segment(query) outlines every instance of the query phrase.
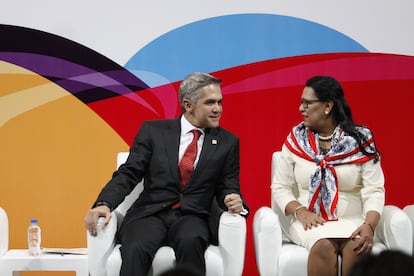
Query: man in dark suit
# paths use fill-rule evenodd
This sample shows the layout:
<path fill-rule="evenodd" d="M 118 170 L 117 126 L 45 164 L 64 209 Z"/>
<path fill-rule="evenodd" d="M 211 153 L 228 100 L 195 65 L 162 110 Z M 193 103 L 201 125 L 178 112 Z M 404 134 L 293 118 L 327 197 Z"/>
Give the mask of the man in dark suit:
<path fill-rule="evenodd" d="M 147 275 L 156 251 L 164 244 L 170 245 L 175 251 L 177 264 L 194 266 L 205 275 L 205 266 L 204 253 L 211 240 L 211 232 L 209 226 L 209 213 L 214 197 L 221 208 L 233 213 L 248 214 L 248 209 L 241 196 L 239 184 L 239 138 L 219 126 L 222 108 L 221 80 L 205 73 L 192 73 L 181 82 L 179 90 L 179 100 L 183 114 L 179 118 L 172 120 L 157 120 L 144 122 L 135 139 L 126 163 L 117 170 L 110 181 L 102 190 L 92 208 L 85 218 L 86 227 L 92 235 L 96 235 L 96 224 L 99 217 L 105 217 L 106 224 L 110 221 L 111 211 L 116 208 L 141 180 L 144 179 L 144 190 L 126 214 L 118 234 L 121 245 L 122 266 L 120 275 Z M 188 154 L 186 149 L 191 144 L 197 149 L 193 150 L 195 161 L 190 163 L 194 168 L 188 181 L 181 171 L 184 160 Z M 199 130 L 193 134 L 194 129 Z"/>

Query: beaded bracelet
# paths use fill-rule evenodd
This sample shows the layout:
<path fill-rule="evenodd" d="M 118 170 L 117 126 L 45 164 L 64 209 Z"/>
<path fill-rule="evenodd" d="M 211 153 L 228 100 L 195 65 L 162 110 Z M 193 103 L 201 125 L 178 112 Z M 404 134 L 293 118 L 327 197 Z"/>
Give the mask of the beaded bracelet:
<path fill-rule="evenodd" d="M 298 208 L 297 206 L 294 212 L 294 216 L 296 220 L 297 218 L 297 214 L 298 210 L 303 209 L 301 208 L 305 208 L 307 207 L 303 205 L 299 205 Z"/>
<path fill-rule="evenodd" d="M 373 226 L 369 223 L 365 221 L 364 224 L 367 224 L 370 228 L 373 234 L 374 234 L 374 230 Z"/>

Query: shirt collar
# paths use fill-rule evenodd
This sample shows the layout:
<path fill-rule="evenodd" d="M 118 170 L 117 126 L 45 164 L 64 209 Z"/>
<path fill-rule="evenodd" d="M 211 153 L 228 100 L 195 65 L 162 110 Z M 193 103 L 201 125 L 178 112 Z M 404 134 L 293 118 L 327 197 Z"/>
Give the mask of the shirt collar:
<path fill-rule="evenodd" d="M 194 126 L 186 119 L 184 115 L 182 115 L 181 118 L 181 135 L 185 134 L 189 132 L 194 129 L 197 129 L 201 131 L 202 135 L 205 133 L 205 130 L 200 128 L 198 128 Z"/>

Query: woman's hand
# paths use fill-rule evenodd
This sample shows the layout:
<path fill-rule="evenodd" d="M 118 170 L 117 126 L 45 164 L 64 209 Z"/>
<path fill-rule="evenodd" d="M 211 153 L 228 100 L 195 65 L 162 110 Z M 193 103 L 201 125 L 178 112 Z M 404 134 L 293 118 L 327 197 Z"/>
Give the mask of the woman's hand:
<path fill-rule="evenodd" d="M 356 254 L 359 255 L 363 255 L 369 253 L 372 249 L 374 233 L 373 232 L 370 225 L 364 223 L 355 230 L 352 234 L 350 238 L 355 244 L 353 249 Z"/>
<path fill-rule="evenodd" d="M 320 216 L 310 211 L 305 208 L 301 208 L 297 210 L 296 211 L 296 219 L 300 222 L 301 222 L 305 230 L 309 230 L 313 227 L 318 227 L 319 225 L 323 225 L 326 221 Z"/>

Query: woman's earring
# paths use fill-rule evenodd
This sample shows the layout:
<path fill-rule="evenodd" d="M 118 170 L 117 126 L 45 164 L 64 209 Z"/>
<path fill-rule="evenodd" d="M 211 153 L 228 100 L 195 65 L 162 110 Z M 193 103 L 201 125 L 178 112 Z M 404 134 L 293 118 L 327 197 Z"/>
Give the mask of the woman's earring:
<path fill-rule="evenodd" d="M 328 115 L 329 113 L 329 111 L 325 111 L 325 115 Z"/>

